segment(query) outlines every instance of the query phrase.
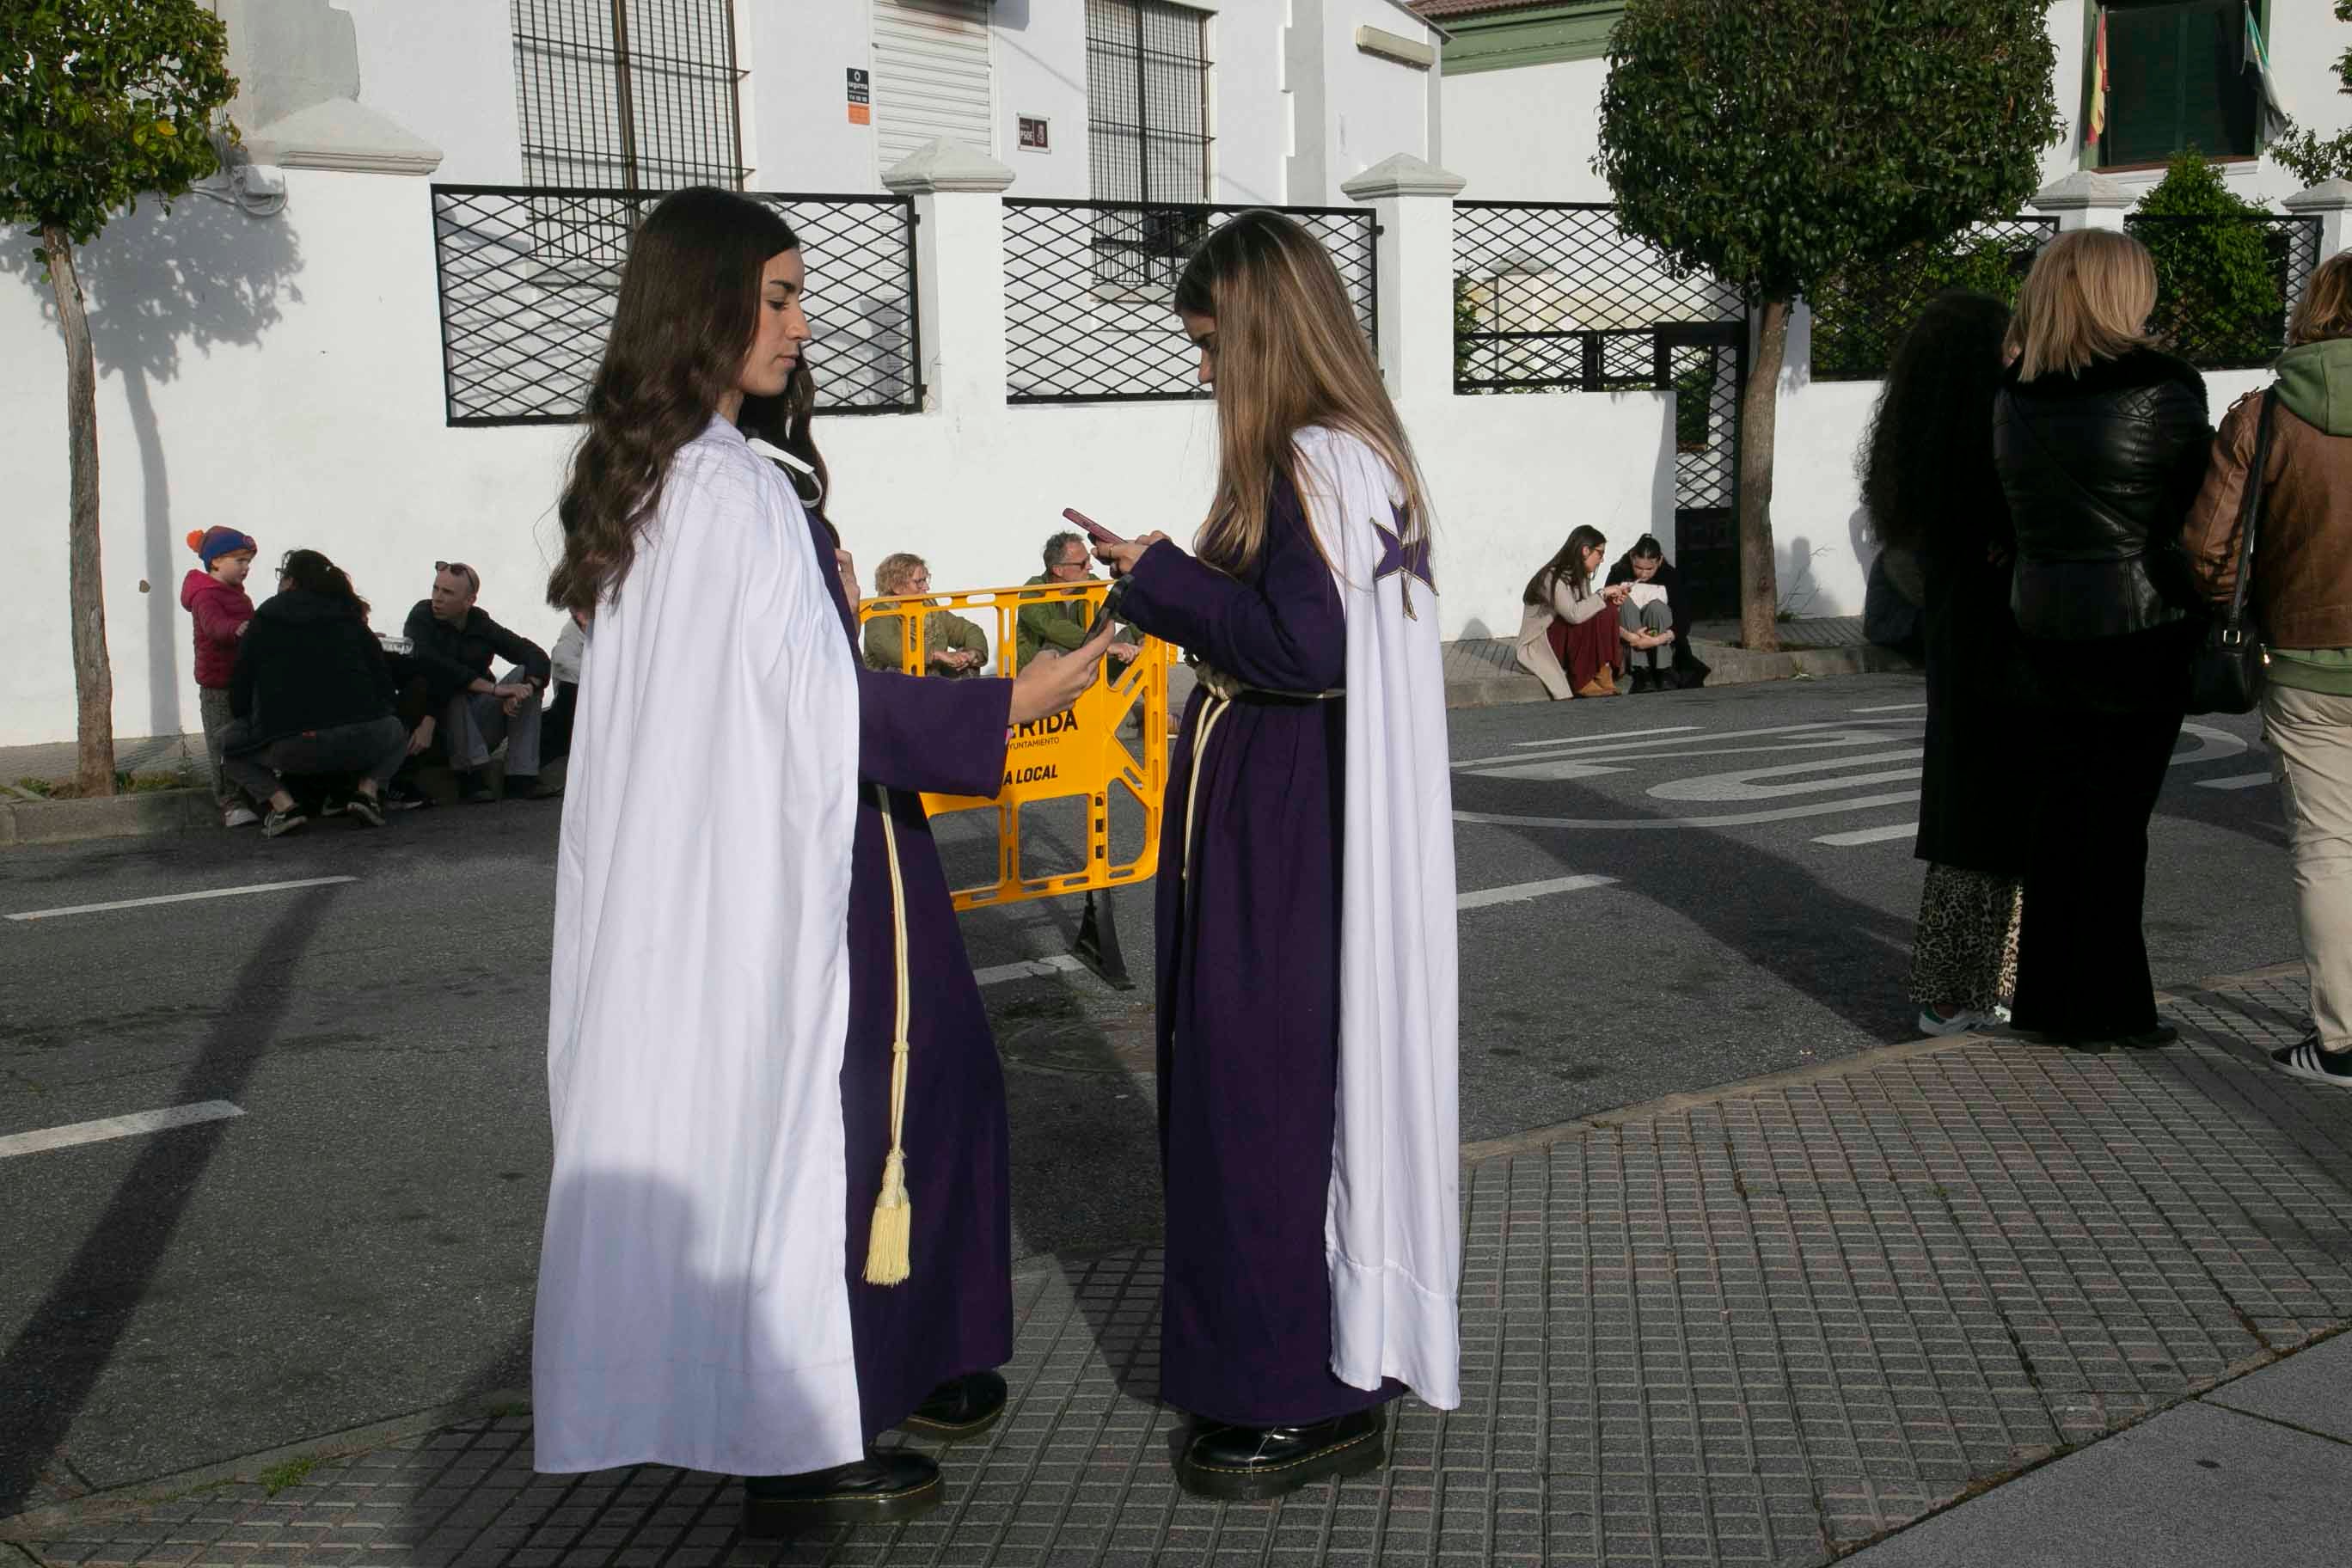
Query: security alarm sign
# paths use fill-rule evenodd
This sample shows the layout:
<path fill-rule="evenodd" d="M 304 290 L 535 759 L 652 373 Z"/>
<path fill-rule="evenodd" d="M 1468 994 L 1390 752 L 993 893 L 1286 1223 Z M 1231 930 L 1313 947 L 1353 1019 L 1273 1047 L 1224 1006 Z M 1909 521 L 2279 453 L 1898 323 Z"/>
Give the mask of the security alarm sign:
<path fill-rule="evenodd" d="M 848 122 L 866 126 L 871 123 L 870 95 L 870 76 L 867 69 L 849 67 L 846 71 L 846 96 Z"/>
<path fill-rule="evenodd" d="M 1018 145 L 1020 149 L 1043 152 L 1050 151 L 1050 125 L 1047 118 L 1025 116 L 1018 116 Z"/>

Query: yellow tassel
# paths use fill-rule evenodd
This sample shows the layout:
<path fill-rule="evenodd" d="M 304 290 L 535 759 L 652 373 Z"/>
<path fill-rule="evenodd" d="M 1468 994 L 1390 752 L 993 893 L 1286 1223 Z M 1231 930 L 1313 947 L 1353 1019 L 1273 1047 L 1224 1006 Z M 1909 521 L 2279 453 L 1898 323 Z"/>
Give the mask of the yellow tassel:
<path fill-rule="evenodd" d="M 874 1211 L 864 1277 L 868 1284 L 890 1286 L 904 1282 L 910 1275 L 911 1203 L 904 1181 L 904 1154 L 894 1147 L 886 1161 L 882 1190 Z"/>

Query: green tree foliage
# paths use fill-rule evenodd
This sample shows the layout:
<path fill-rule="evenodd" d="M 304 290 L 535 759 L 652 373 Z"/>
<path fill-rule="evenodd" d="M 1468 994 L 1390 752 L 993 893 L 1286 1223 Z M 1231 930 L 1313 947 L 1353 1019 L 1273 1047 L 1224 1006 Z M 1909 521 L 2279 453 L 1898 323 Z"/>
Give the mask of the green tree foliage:
<path fill-rule="evenodd" d="M 73 251 L 94 239 L 112 216 L 149 192 L 169 200 L 219 166 L 209 133 L 237 86 L 226 68 L 226 27 L 199 0 L 0 0 L 0 225 L 32 229 L 55 293 L 66 353 L 69 471 L 68 585 L 78 705 L 78 781 L 84 795 L 110 794 L 113 779 L 110 670 L 106 647 L 99 526 L 99 479 L 92 347 Z"/>
<path fill-rule="evenodd" d="M 2331 179 L 2352 177 L 2352 129 L 2324 140 L 2307 129 L 2294 128 L 2269 149 L 2270 154 L 2310 186 Z M 2347 47 L 2336 63 L 2343 91 L 2352 95 L 2352 47 Z M 2352 22 L 2352 0 L 2336 0 L 2335 16 L 2339 20 Z"/>
<path fill-rule="evenodd" d="M 1776 591 L 1769 509 L 1776 396 L 1791 302 L 1840 275 L 1961 232 L 1979 220 L 2009 216 L 2038 185 L 2039 155 L 2065 132 L 2051 89 L 2056 52 L 2044 25 L 2044 0 L 1630 0 L 1612 38 L 1596 167 L 1615 191 L 1623 228 L 1657 245 L 1675 266 L 1710 272 L 1746 291 L 1759 311 L 1758 349 L 1745 405 L 1740 508 L 1742 631 L 1749 647 L 1772 647 Z"/>
<path fill-rule="evenodd" d="M 2155 261 L 2159 290 L 2154 327 L 2183 356 L 2208 366 L 2266 364 L 2284 348 L 2284 234 L 2272 226 L 2247 220 L 2267 210 L 2230 192 L 2219 169 L 2193 149 L 2174 158 L 2166 176 L 2139 205 L 2130 229 L 2147 247 Z"/>

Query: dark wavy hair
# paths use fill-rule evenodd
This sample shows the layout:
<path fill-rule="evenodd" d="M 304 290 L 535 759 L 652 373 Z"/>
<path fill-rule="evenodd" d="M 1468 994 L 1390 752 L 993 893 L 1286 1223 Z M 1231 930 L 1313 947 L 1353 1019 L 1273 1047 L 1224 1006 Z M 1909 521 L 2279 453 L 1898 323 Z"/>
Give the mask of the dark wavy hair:
<path fill-rule="evenodd" d="M 677 452 L 703 430 L 725 395 L 738 385 L 743 359 L 755 334 L 761 273 L 770 258 L 799 247 L 792 228 L 775 209 L 716 187 L 688 187 L 665 197 L 639 227 L 633 238 L 603 360 L 584 402 L 585 434 L 575 450 L 558 510 L 564 536 L 562 558 L 551 575 L 547 597 L 558 609 L 591 611 L 624 583 Z"/>
<path fill-rule="evenodd" d="M 349 575 L 321 552 L 305 548 L 290 551 L 282 558 L 278 571 L 281 582 L 291 582 L 294 591 L 307 592 L 348 603 L 355 616 L 365 618 L 368 606 L 361 600 Z"/>
<path fill-rule="evenodd" d="M 1529 605 L 1549 604 L 1552 585 L 1564 575 L 1576 594 L 1581 595 L 1590 587 L 1591 574 L 1582 556 L 1588 548 L 1605 548 L 1605 538 L 1599 530 L 1589 525 L 1580 525 L 1571 531 L 1559 552 L 1530 578 L 1523 593 L 1523 603 Z"/>
<path fill-rule="evenodd" d="M 2007 510 L 1994 462 L 1991 414 L 2003 373 L 2003 342 L 2011 314 L 2000 300 L 1982 294 L 1953 290 L 1930 300 L 1896 349 L 1857 465 L 1873 534 L 1882 547 L 1923 552 L 1945 546 L 1968 549 L 2008 534 Z"/>

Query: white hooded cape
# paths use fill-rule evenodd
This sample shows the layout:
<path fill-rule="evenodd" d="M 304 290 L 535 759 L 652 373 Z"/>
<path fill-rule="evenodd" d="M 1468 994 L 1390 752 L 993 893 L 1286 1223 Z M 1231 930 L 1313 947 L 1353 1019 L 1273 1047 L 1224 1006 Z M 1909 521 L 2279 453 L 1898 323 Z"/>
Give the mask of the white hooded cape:
<path fill-rule="evenodd" d="M 533 1376 L 537 1469 L 572 1473 L 651 1461 L 725 1474 L 796 1473 L 848 1462 L 863 1452 L 845 1267 L 846 1182 L 839 1079 L 847 1029 L 847 926 L 858 742 L 856 676 L 802 509 L 786 480 L 722 420 L 679 451 L 624 585 L 596 614 L 583 666 L 558 865 L 549 1047 L 554 1163 L 538 1291 Z"/>
<path fill-rule="evenodd" d="M 1456 903 L 1449 752 L 1436 599 L 1425 519 L 1406 528 L 1396 511 L 1402 489 L 1387 464 L 1359 437 L 1316 427 L 1297 437 L 1302 500 L 1335 574 L 1347 616 L 1346 790 L 1342 873 L 1338 1114 L 1325 1237 L 1333 1301 L 1332 1373 L 1346 1384 L 1369 1389 L 1393 1376 L 1438 1408 L 1458 1406 L 1460 1254 Z"/>

